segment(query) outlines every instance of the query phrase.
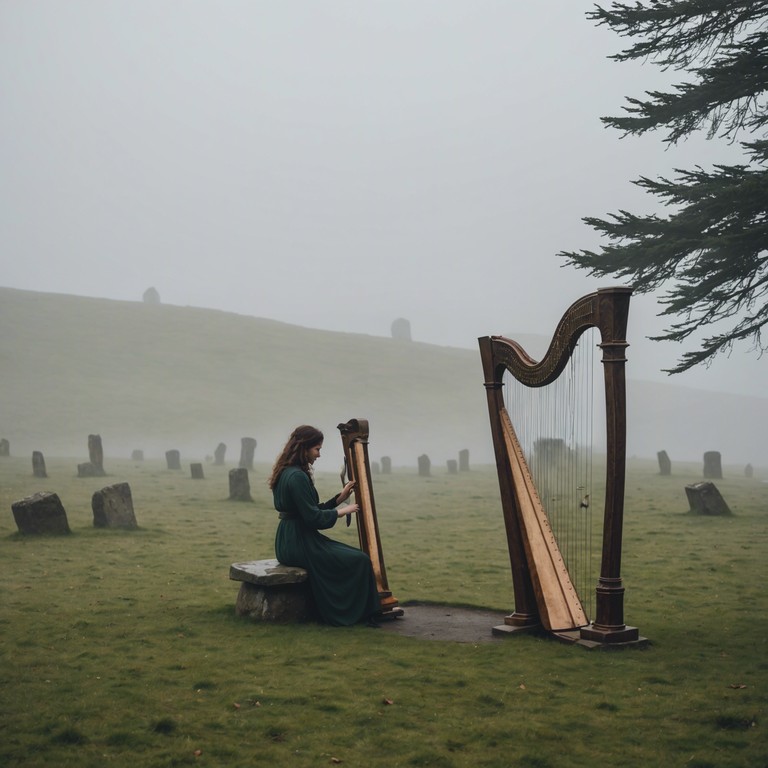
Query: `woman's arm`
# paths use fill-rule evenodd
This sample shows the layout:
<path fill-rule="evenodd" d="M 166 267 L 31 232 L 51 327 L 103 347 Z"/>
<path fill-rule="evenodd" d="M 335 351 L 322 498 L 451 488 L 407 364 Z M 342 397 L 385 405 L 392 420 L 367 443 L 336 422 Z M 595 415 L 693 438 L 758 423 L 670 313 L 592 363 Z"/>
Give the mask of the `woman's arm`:
<path fill-rule="evenodd" d="M 356 512 L 359 507 L 355 504 L 336 509 L 333 503 L 337 497 L 324 504 L 318 504 L 316 494 L 308 477 L 302 472 L 294 472 L 287 479 L 287 487 L 291 502 L 291 506 L 300 516 L 305 523 L 317 529 L 326 529 L 334 526 L 339 517 Z M 332 504 L 331 508 L 326 508 L 326 504 Z"/>

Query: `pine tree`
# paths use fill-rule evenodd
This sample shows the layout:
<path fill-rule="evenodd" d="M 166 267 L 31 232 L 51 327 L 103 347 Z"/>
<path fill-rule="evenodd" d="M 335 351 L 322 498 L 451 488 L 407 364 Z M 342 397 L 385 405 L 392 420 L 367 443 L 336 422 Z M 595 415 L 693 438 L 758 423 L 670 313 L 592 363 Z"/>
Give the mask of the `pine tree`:
<path fill-rule="evenodd" d="M 665 286 L 663 315 L 673 317 L 663 334 L 653 339 L 683 341 L 696 331 L 711 332 L 714 324 L 723 329 L 703 338 L 698 349 L 684 353 L 671 373 L 681 372 L 731 349 L 735 342 L 747 341 L 758 354 L 767 351 L 760 332 L 768 320 L 768 142 L 766 138 L 768 74 L 768 1 L 727 0 L 653 0 L 628 4 L 613 2 L 609 8 L 597 7 L 586 16 L 632 42 L 628 48 L 611 57 L 620 62 L 633 60 L 650 61 L 665 69 L 684 71 L 690 78 L 667 91 L 648 91 L 645 99 L 628 98 L 624 116 L 601 118 L 606 125 L 637 136 L 656 129 L 665 132 L 664 141 L 672 144 L 696 131 L 705 130 L 709 139 L 739 143 L 744 153 L 743 165 L 714 165 L 712 169 L 675 170 L 676 178 L 640 178 L 633 182 L 672 209 L 668 216 L 637 215 L 621 210 L 605 219 L 588 217 L 583 220 L 609 240 L 599 251 L 561 252 L 567 263 L 596 275 L 629 278 L 637 293 L 651 292 Z"/>

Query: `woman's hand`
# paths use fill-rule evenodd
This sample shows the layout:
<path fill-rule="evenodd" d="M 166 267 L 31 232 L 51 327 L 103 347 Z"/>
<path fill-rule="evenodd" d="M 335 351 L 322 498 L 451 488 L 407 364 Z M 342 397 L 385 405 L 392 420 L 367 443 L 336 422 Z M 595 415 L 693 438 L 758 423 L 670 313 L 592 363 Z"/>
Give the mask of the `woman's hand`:
<path fill-rule="evenodd" d="M 348 481 L 344 486 L 341 493 L 340 492 L 336 498 L 337 504 L 347 500 L 351 494 L 356 484 L 356 481 Z"/>
<path fill-rule="evenodd" d="M 359 505 L 355 503 L 355 504 L 348 505 L 337 509 L 338 517 L 341 517 L 355 513 L 359 512 Z"/>

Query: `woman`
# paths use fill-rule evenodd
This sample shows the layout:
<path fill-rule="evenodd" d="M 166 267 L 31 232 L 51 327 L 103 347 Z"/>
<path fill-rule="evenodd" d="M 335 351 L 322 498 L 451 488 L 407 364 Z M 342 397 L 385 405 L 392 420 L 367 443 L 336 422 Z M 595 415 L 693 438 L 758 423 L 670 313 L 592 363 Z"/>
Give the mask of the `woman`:
<path fill-rule="evenodd" d="M 294 430 L 273 467 L 269 485 L 273 492 L 274 504 L 280 518 L 275 539 L 275 555 L 281 564 L 306 568 L 316 605 L 323 621 L 332 625 L 350 625 L 363 621 L 374 624 L 373 616 L 380 608 L 378 593 L 369 557 L 361 550 L 328 538 L 318 531 L 333 527 L 339 518 L 359 511 L 357 503 L 337 507 L 349 498 L 355 483 L 347 483 L 335 497 L 321 504 L 312 477 L 312 466 L 320 456 L 323 440 L 322 432 L 313 427 L 304 425 Z"/>

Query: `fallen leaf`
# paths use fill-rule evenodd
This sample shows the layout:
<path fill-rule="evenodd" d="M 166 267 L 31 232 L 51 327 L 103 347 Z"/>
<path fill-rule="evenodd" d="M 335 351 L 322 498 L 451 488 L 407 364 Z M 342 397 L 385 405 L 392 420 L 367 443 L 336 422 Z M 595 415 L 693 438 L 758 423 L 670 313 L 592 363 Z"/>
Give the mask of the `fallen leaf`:
<path fill-rule="evenodd" d="M 733 683 L 735 684 L 730 684 L 729 688 L 736 689 L 743 689 L 747 687 L 746 684 L 744 684 L 738 683 L 740 684 Z"/>
<path fill-rule="evenodd" d="M 519 686 L 520 689 L 522 690 L 526 690 L 526 687 L 524 683 L 521 683 Z"/>
<path fill-rule="evenodd" d="M 202 755 L 202 750 L 200 749 L 198 749 L 194 751 L 193 754 L 195 757 L 198 757 Z"/>
<path fill-rule="evenodd" d="M 387 705 L 391 705 L 394 703 L 392 699 L 387 698 L 383 698 L 383 703 Z"/>
<path fill-rule="evenodd" d="M 331 762 L 337 764 L 338 764 L 342 762 L 342 760 L 336 757 L 331 757 Z"/>
<path fill-rule="evenodd" d="M 235 709 L 240 709 L 241 707 L 241 705 L 239 703 L 236 702 L 232 704 Z"/>

